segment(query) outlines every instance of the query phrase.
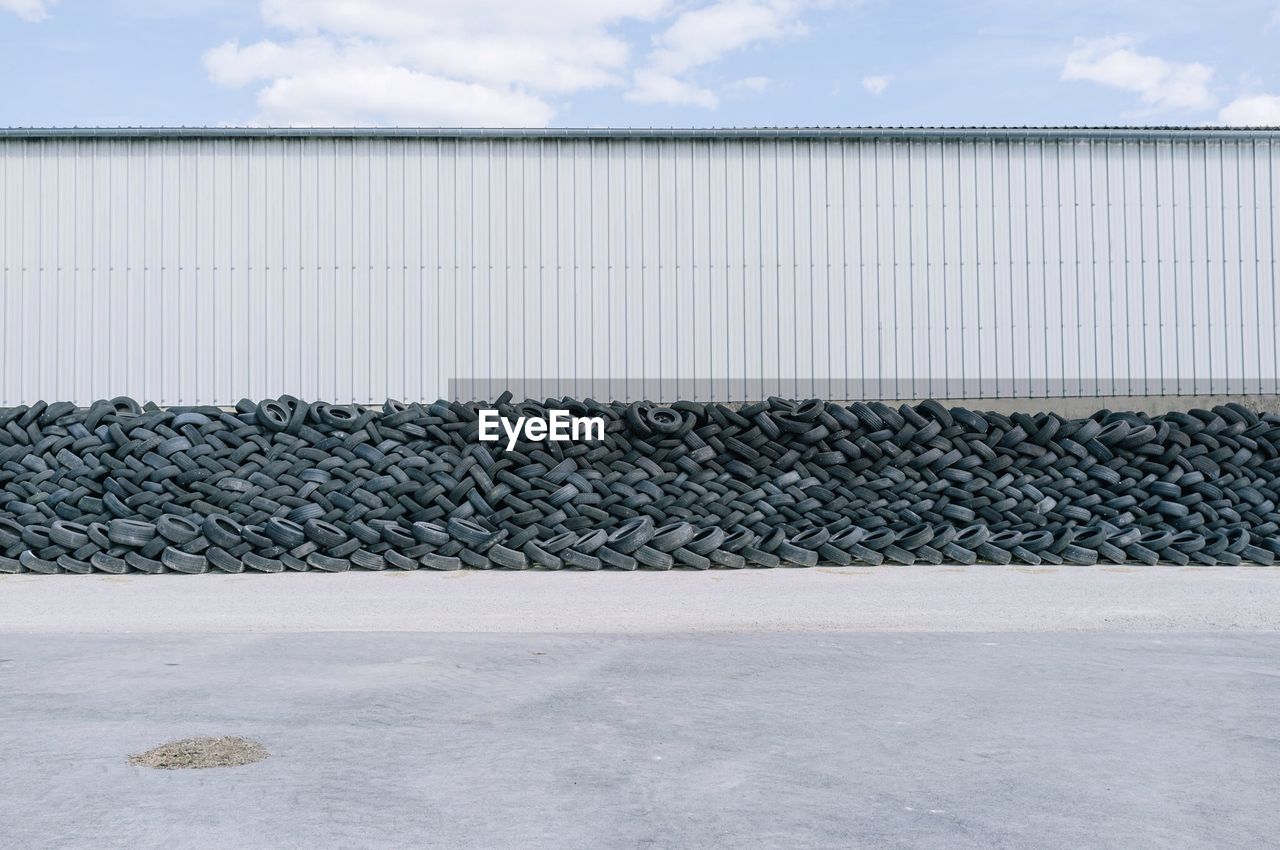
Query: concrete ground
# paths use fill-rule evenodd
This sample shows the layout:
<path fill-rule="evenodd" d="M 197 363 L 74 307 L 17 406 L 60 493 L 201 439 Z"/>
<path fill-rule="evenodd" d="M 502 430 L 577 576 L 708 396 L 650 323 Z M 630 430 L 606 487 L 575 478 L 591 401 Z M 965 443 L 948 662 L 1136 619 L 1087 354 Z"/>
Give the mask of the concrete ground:
<path fill-rule="evenodd" d="M 1146 631 L 1280 628 L 1280 567 L 1081 567 L 917 566 L 642 572 L 456 571 L 247 574 L 86 576 L 0 575 L 0 633 L 134 633 L 376 631 L 404 632 L 617 633 L 801 631 Z"/>
<path fill-rule="evenodd" d="M 1280 703 L 1280 569 L 1072 568 L 1047 573 L 971 567 L 637 574 L 457 573 L 180 577 L 0 576 L 0 847 L 32 847 L 1028 847 L 1273 846 L 1280 831 L 1280 744 L 1273 708 Z M 127 756 L 175 738 L 237 734 L 263 742 L 272 757 L 253 765 L 197 771 L 155 771 L 128 765 Z"/>

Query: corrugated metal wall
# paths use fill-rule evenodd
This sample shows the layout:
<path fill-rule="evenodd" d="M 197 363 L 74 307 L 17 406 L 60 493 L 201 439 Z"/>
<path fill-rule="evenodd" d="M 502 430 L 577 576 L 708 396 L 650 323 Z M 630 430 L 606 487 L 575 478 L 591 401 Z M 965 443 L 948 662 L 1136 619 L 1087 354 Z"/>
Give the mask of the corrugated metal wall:
<path fill-rule="evenodd" d="M 418 137 L 0 138 L 0 251 L 3 257 L 0 404 L 66 397 L 80 402 L 123 393 L 165 404 L 220 403 L 282 394 L 355 401 L 482 395 L 511 384 L 522 394 L 742 400 L 772 393 L 852 398 L 1059 396 L 1278 392 L 1280 134 L 1261 132 L 1217 137 L 810 138 Z"/>

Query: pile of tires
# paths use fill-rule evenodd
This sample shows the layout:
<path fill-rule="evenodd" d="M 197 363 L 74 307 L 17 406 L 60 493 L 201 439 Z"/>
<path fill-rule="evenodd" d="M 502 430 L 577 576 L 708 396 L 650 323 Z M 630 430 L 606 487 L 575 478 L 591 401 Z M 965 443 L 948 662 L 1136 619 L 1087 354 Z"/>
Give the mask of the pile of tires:
<path fill-rule="evenodd" d="M 685 401 L 666 406 L 578 401 L 405 404 L 389 400 L 379 409 L 285 398 L 240 403 L 234 413 L 211 407 L 159 408 L 120 398 L 81 408 L 65 402 L 0 409 L 0 572 L 77 573 L 502 569 L 691 569 L 865 564 L 1011 563 L 1270 564 L 1280 549 L 1280 417 L 1257 414 L 1237 404 L 1154 416 L 1103 410 L 1088 418 L 978 412 L 927 401 L 915 406 L 774 399 L 741 407 Z M 606 419 L 604 439 L 586 442 L 481 442 L 477 431 L 480 409 L 495 408 L 505 417 L 544 416 L 552 408 Z"/>

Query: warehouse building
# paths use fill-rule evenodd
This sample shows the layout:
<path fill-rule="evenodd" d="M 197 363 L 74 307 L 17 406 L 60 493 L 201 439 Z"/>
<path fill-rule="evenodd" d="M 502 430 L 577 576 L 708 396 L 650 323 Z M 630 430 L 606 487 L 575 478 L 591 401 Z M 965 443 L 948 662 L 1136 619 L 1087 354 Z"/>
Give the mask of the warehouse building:
<path fill-rule="evenodd" d="M 1276 394 L 1280 373 L 1277 255 L 1280 244 L 1280 130 L 1138 129 L 423 130 L 217 129 L 0 130 L 0 405 L 127 394 L 167 405 L 221 404 L 288 393 L 343 402 L 487 398 L 509 387 L 519 395 L 743 401 L 774 394 L 840 399 L 1013 398 Z"/>

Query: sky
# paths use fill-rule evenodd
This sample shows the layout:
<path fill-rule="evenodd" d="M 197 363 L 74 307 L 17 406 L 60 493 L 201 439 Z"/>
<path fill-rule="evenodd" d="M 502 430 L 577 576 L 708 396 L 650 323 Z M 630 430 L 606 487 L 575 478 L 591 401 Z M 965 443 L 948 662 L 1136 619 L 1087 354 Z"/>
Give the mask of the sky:
<path fill-rule="evenodd" d="M 0 0 L 0 126 L 309 126 L 616 127 L 1068 125 L 1280 125 L 1280 0 L 1201 2 L 1133 0 L 996 0 L 893 2 L 889 0 Z"/>

